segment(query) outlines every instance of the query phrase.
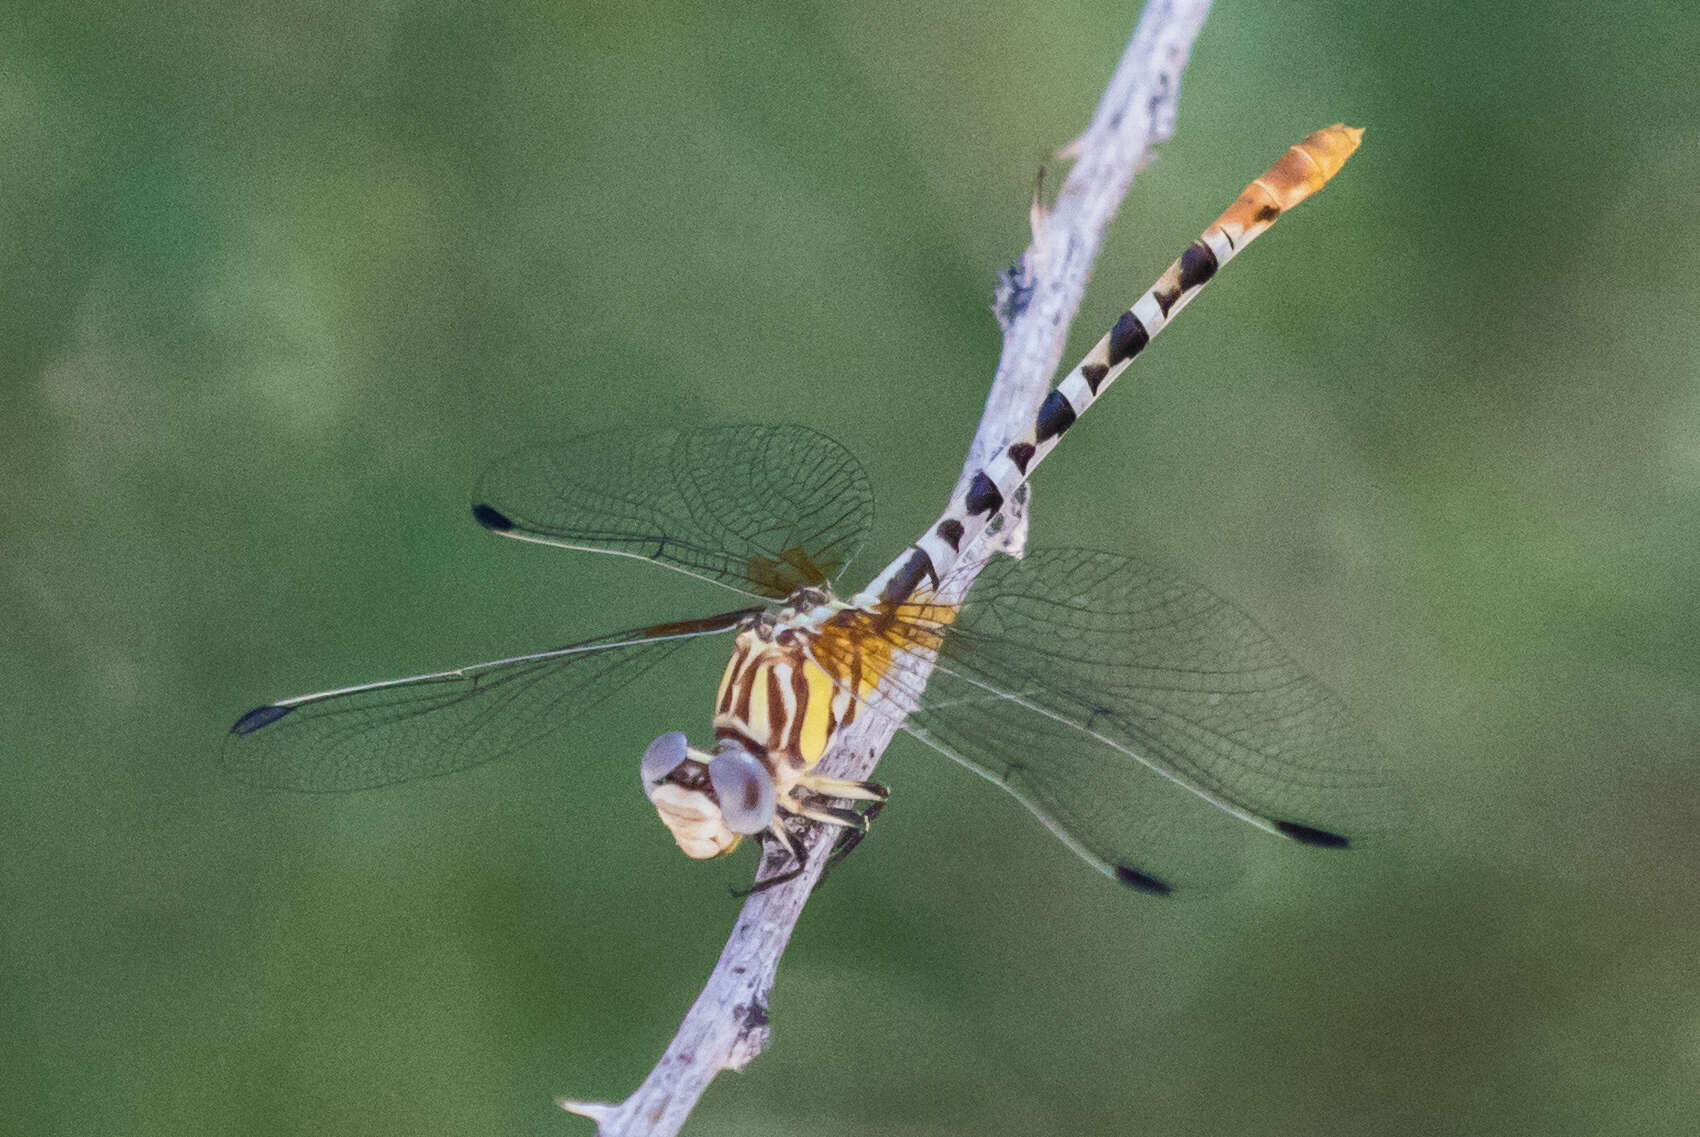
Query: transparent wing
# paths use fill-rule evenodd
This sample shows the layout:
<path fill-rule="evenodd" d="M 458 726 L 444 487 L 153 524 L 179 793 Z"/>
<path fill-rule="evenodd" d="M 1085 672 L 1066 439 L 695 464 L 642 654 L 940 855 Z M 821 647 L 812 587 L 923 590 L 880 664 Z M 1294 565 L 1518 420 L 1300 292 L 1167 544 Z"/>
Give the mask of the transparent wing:
<path fill-rule="evenodd" d="M 733 630 L 752 609 L 701 619 L 636 629 L 556 649 L 438 672 L 295 697 L 249 710 L 233 725 L 225 749 L 225 763 L 234 775 L 256 785 L 314 792 L 353 790 L 443 774 L 491 761 L 561 728 L 690 641 Z"/>
<path fill-rule="evenodd" d="M 756 597 L 783 598 L 805 585 L 823 585 L 840 574 L 864 541 L 873 517 L 872 493 L 864 471 L 850 453 L 826 436 L 798 426 L 743 425 L 663 431 L 639 438 L 595 436 L 550 449 L 521 451 L 492 467 L 481 481 L 473 515 L 487 527 L 517 539 L 646 559 Z"/>
<path fill-rule="evenodd" d="M 906 721 L 904 732 L 988 778 L 1021 801 L 1060 839 L 1091 864 L 1132 888 L 1157 895 L 1218 887 L 1238 876 L 1250 827 L 1193 795 L 1181 792 L 1141 762 L 1063 722 L 1032 711 L 1017 702 L 992 694 L 945 671 L 935 671 L 927 687 L 926 708 Z"/>
<path fill-rule="evenodd" d="M 892 669 L 880 688 L 909 714 L 906 730 L 1009 789 L 1089 861 L 1132 886 L 1154 891 L 1224 876 L 1243 822 L 1309 846 L 1338 847 L 1387 827 L 1396 811 L 1378 745 L 1330 691 L 1306 674 L 1247 614 L 1203 587 L 1136 559 L 1091 549 L 1034 550 L 1024 560 L 996 559 L 983 571 L 961 611 L 915 601 L 824 641 L 829 656 L 878 639 L 877 659 L 897 648 L 937 654 L 937 665 L 924 690 L 904 689 L 900 669 Z"/>

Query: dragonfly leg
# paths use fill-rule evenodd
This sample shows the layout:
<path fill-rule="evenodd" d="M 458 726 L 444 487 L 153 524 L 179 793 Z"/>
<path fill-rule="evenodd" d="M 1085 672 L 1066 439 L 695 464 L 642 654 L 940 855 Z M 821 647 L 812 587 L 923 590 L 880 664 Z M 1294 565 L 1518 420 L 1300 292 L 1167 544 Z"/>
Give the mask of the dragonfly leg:
<path fill-rule="evenodd" d="M 794 800 L 785 804 L 790 813 L 824 825 L 866 832 L 867 822 L 864 813 L 851 809 L 812 804 L 805 801 Z"/>
<path fill-rule="evenodd" d="M 834 779 L 810 779 L 804 789 L 815 795 L 829 794 L 842 799 L 868 801 L 869 805 L 861 811 L 793 799 L 783 806 L 787 814 L 844 830 L 828 855 L 827 868 L 839 863 L 864 837 L 872 820 L 883 808 L 890 791 L 875 783 L 845 781 Z M 791 856 L 791 867 L 770 877 L 757 880 L 749 889 L 732 889 L 733 897 L 741 899 L 769 889 L 800 876 L 808 862 L 806 849 L 786 828 L 781 818 L 776 817 L 770 826 L 757 837 L 765 843 L 769 839 L 778 840 Z"/>
<path fill-rule="evenodd" d="M 853 827 L 847 827 L 833 848 L 823 874 L 845 859 L 865 836 L 872 821 L 883 808 L 890 795 L 889 788 L 874 782 L 843 780 L 817 776 L 803 778 L 799 784 L 809 791 L 822 796 L 870 803 L 860 812 L 861 822 Z"/>
<path fill-rule="evenodd" d="M 841 835 L 830 852 L 822 873 L 822 878 L 846 858 L 857 847 L 867 834 L 872 822 L 884 808 L 887 799 L 883 798 L 874 800 L 861 814 L 863 823 L 859 828 L 847 829 Z"/>
<path fill-rule="evenodd" d="M 803 777 L 798 783 L 801 787 L 819 796 L 853 800 L 883 802 L 889 798 L 890 792 L 888 788 L 878 783 L 830 778 L 816 775 Z"/>
<path fill-rule="evenodd" d="M 732 888 L 731 892 L 734 898 L 743 899 L 796 878 L 803 872 L 808 860 L 806 848 L 787 829 L 780 818 L 776 817 L 768 829 L 757 835 L 757 839 L 763 844 L 764 852 L 758 863 L 758 874 L 761 863 L 765 861 L 765 843 L 770 838 L 778 841 L 790 855 L 793 867 L 766 879 L 759 879 L 746 889 Z"/>

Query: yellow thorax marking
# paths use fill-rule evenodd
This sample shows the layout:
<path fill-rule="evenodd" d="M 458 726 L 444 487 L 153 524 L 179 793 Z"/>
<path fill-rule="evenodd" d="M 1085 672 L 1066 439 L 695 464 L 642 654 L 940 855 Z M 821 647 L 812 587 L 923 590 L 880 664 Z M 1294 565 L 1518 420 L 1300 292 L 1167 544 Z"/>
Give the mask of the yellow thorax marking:
<path fill-rule="evenodd" d="M 715 729 L 732 730 L 803 771 L 814 766 L 824 754 L 838 728 L 856 718 L 856 704 L 874 695 L 902 651 L 936 652 L 945 627 L 954 620 L 958 608 L 934 601 L 911 600 L 888 610 L 841 607 L 817 622 L 800 618 L 819 613 L 798 613 L 780 621 L 781 627 L 796 634 L 776 641 L 771 630 L 752 628 L 741 633 L 716 693 Z M 777 702 L 769 693 L 774 686 L 780 693 Z M 776 774 L 787 763 L 774 761 Z"/>

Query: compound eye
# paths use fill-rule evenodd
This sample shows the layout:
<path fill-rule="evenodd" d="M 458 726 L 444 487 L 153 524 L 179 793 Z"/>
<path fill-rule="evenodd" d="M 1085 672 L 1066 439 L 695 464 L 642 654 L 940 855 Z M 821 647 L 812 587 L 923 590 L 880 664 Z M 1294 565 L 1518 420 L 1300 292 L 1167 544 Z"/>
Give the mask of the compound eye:
<path fill-rule="evenodd" d="M 684 733 L 676 731 L 662 734 L 646 748 L 641 760 L 641 776 L 646 787 L 653 786 L 675 770 L 687 757 L 687 741 Z"/>
<path fill-rule="evenodd" d="M 709 776 L 717 797 L 723 818 L 728 828 L 735 833 L 749 835 L 764 831 L 772 821 L 776 806 L 776 789 L 772 778 L 764 764 L 744 749 L 728 749 L 712 759 L 708 767 Z"/>

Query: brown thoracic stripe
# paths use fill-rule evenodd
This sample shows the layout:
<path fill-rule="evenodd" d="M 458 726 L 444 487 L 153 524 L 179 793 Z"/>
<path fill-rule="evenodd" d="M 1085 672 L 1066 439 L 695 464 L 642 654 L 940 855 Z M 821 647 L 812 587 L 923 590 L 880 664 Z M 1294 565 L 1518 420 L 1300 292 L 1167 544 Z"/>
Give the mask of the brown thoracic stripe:
<path fill-rule="evenodd" d="M 768 717 L 770 726 L 770 732 L 767 744 L 770 749 L 782 749 L 785 743 L 784 730 L 784 721 L 785 707 L 782 688 L 774 666 L 765 667 L 763 676 L 767 690 Z"/>
<path fill-rule="evenodd" d="M 792 669 L 790 676 L 794 705 L 791 709 L 791 717 L 786 745 L 786 750 L 789 756 L 800 756 L 802 731 L 809 709 L 809 689 L 800 656 Z"/>
<path fill-rule="evenodd" d="M 740 722 L 748 723 L 751 715 L 751 706 L 753 695 L 753 683 L 748 671 L 748 660 L 744 672 L 733 680 L 733 688 L 736 693 L 733 703 L 732 715 Z"/>
<path fill-rule="evenodd" d="M 749 653 L 748 645 L 740 639 L 735 645 L 732 660 L 729 665 L 726 678 L 723 682 L 723 690 L 719 704 L 716 709 L 717 715 L 724 715 L 730 711 L 742 679 L 742 673 L 747 662 Z"/>

